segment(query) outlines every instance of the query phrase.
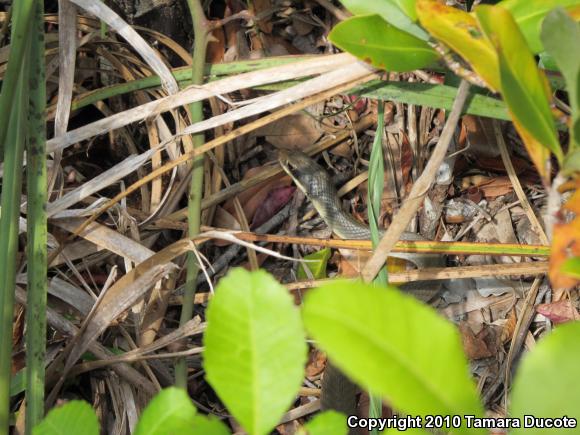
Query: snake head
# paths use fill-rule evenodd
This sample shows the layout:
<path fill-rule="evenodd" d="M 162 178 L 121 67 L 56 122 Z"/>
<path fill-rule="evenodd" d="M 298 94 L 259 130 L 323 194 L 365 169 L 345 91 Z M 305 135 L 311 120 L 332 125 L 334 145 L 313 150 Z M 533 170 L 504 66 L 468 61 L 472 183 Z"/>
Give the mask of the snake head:
<path fill-rule="evenodd" d="M 279 160 L 282 167 L 300 189 L 312 200 L 322 198 L 332 198 L 335 194 L 333 183 L 325 170 L 313 160 L 305 154 L 301 152 L 292 150 L 280 150 L 279 155 Z"/>

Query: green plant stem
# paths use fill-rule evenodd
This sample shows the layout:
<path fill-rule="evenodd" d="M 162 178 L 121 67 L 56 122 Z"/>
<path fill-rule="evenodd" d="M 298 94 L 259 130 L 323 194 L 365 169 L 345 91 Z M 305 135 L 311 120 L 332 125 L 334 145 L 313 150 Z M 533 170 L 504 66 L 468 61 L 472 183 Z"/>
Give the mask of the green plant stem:
<path fill-rule="evenodd" d="M 373 250 L 377 246 L 380 240 L 379 221 L 381 203 L 384 187 L 385 174 L 382 142 L 384 130 L 384 102 L 378 101 L 377 126 L 372 147 L 369 167 L 368 190 L 368 198 L 367 205 Z M 380 397 L 373 394 L 369 390 L 369 418 L 375 419 L 381 417 L 382 411 L 382 401 Z M 374 281 L 374 285 L 385 287 L 388 283 L 387 267 L 383 267 Z M 372 435 L 377 435 L 379 430 L 375 428 L 371 432 Z"/>
<path fill-rule="evenodd" d="M 16 84 L 22 72 L 21 68 L 31 34 L 29 30 L 32 17 L 35 0 L 19 0 L 12 3 L 12 28 L 10 44 L 10 57 L 5 74 L 3 78 L 3 84 L 0 95 L 0 128 L 0 162 L 4 158 L 6 140 L 10 129 L 11 111 L 4 109 L 9 107 L 13 104 L 17 89 Z"/>
<path fill-rule="evenodd" d="M 194 34 L 194 44 L 192 68 L 192 85 L 201 85 L 203 80 L 207 43 L 208 22 L 204 14 L 202 6 L 199 0 L 187 0 L 192 19 Z M 204 175 L 203 166 L 204 156 L 200 155 L 193 160 L 192 176 L 188 200 L 188 227 L 189 237 L 193 237 L 200 233 L 201 217 L 201 202 L 203 190 L 203 179 Z M 187 267 L 186 282 L 180 320 L 180 326 L 184 325 L 193 316 L 194 298 L 196 287 L 196 279 L 199 269 L 194 252 L 189 252 L 187 259 Z M 175 368 L 175 381 L 177 386 L 185 389 L 187 385 L 187 367 L 184 358 L 177 360 Z M 203 103 L 199 101 L 190 105 L 191 123 L 203 121 Z M 197 134 L 192 137 L 194 148 L 200 148 L 204 143 L 204 134 Z"/>
<path fill-rule="evenodd" d="M 31 42 L 29 79 L 30 99 L 28 127 L 29 136 L 27 142 L 27 229 L 28 241 L 27 245 L 28 277 L 26 323 L 26 406 L 25 419 L 26 434 L 31 434 L 34 427 L 42 420 L 44 413 L 46 330 L 47 280 L 47 224 L 46 205 L 47 191 L 45 110 L 46 101 L 44 42 L 44 1 L 36 0 L 35 14 L 32 22 L 33 36 Z"/>
<path fill-rule="evenodd" d="M 9 128 L 5 135 L 6 142 L 5 153 L 1 202 L 0 225 L 0 332 L 0 397 L 0 435 L 7 435 L 9 430 L 10 408 L 10 390 L 12 346 L 12 325 L 14 305 L 14 294 L 16 282 L 16 261 L 18 250 L 18 236 L 22 178 L 22 172 L 26 124 L 26 112 L 28 105 L 28 67 L 27 54 L 22 59 L 19 72 L 19 78 L 15 84 L 13 94 L 15 98 L 9 106 L 0 106 L 0 112 L 5 111 L 9 113 Z M 27 45 L 24 50 L 29 51 Z M 8 86 L 5 82 L 3 88 Z"/>

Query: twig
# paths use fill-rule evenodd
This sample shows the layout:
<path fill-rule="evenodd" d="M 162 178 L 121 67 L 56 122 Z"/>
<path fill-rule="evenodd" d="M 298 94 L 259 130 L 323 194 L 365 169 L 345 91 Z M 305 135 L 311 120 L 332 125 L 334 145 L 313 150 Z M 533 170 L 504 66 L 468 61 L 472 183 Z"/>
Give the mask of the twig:
<path fill-rule="evenodd" d="M 445 157 L 465 102 L 467 98 L 470 85 L 467 81 L 462 80 L 449 117 L 446 123 L 439 140 L 423 172 L 413 186 L 408 198 L 394 217 L 392 222 L 372 256 L 365 265 L 362 271 L 362 277 L 365 282 L 371 282 L 377 274 L 385 262 L 389 253 L 404 231 L 421 204 L 436 175 L 437 171 Z"/>
<path fill-rule="evenodd" d="M 548 245 L 550 244 L 548 238 L 534 212 L 523 190 L 511 161 L 501 130 L 500 126 L 498 121 L 494 120 L 493 123 L 494 132 L 503 163 L 507 171 L 510 180 L 514 188 L 516 195 L 520 201 L 520 203 L 532 225 L 534 231 L 538 236 L 543 244 Z"/>
<path fill-rule="evenodd" d="M 399 284 L 418 281 L 427 281 L 457 279 L 517 275 L 528 275 L 532 276 L 544 274 L 548 271 L 548 262 L 533 262 L 483 265 L 435 268 L 417 269 L 399 272 L 389 272 L 389 282 Z M 284 285 L 290 290 L 318 287 L 323 284 L 331 282 L 333 279 L 320 279 L 322 280 L 302 281 Z"/>

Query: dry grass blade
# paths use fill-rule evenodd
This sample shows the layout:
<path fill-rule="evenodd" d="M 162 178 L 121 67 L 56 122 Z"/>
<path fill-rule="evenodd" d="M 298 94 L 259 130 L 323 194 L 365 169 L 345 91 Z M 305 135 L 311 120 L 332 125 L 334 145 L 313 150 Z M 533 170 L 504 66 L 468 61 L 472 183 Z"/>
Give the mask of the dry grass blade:
<path fill-rule="evenodd" d="M 170 71 L 157 54 L 137 32 L 117 14 L 102 2 L 98 0 L 70 0 L 87 11 L 93 14 L 109 25 L 131 45 L 143 58 L 155 73 L 160 76 L 163 86 L 169 94 L 175 94 L 179 89 L 178 85 Z"/>
<path fill-rule="evenodd" d="M 134 368 L 126 364 L 118 364 L 112 368 L 117 374 L 133 384 L 138 385 L 148 394 L 153 395 L 158 391 L 152 383 Z M 47 321 L 50 326 L 61 333 L 67 336 L 74 336 L 78 334 L 79 330 L 74 324 L 51 308 L 47 308 Z M 104 359 L 114 356 L 114 354 L 98 342 L 92 342 L 88 348 L 93 354 L 99 358 Z M 17 286 L 16 291 L 16 299 L 21 305 L 26 305 L 26 292 Z"/>
<path fill-rule="evenodd" d="M 139 264 L 155 254 L 155 252 L 126 236 L 98 223 L 91 223 L 79 236 L 93 243 L 100 249 L 105 249 L 133 262 Z M 56 219 L 52 222 L 57 226 L 71 232 L 75 230 L 82 221 L 79 219 Z"/>
<path fill-rule="evenodd" d="M 351 55 L 339 54 L 315 59 L 238 75 L 193 88 L 188 88 L 176 94 L 116 114 L 71 131 L 47 141 L 47 152 L 53 152 L 58 149 L 62 149 L 81 141 L 158 115 L 172 109 L 213 97 L 217 94 L 225 94 L 247 88 L 324 73 L 346 65 L 350 65 L 358 63 Z"/>
<path fill-rule="evenodd" d="M 494 132 L 499 150 L 510 180 L 522 207 L 525 211 L 527 216 L 531 223 L 534 231 L 538 236 L 543 244 L 548 245 L 550 244 L 542 226 L 536 216 L 524 192 L 510 158 L 500 126 L 498 121 L 494 119 L 493 124 Z"/>
<path fill-rule="evenodd" d="M 148 150 L 142 154 L 130 156 L 118 164 L 107 170 L 56 200 L 48 204 L 47 209 L 47 213 L 49 217 L 53 216 L 57 213 L 67 209 L 78 202 L 103 189 L 117 182 L 140 168 L 157 152 L 161 151 L 162 148 Z"/>

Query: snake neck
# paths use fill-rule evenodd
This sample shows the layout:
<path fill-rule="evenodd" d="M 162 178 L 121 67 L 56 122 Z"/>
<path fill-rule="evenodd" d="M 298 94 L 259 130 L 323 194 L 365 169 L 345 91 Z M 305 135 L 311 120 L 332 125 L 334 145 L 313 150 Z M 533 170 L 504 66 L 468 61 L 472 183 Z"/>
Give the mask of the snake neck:
<path fill-rule="evenodd" d="M 368 227 L 355 219 L 349 214 L 342 210 L 340 203 L 336 195 L 332 196 L 327 196 L 324 200 L 315 198 L 310 198 L 313 205 L 319 214 L 327 224 L 332 231 L 339 237 L 343 239 L 352 239 L 369 240 L 371 235 L 370 230 Z"/>

